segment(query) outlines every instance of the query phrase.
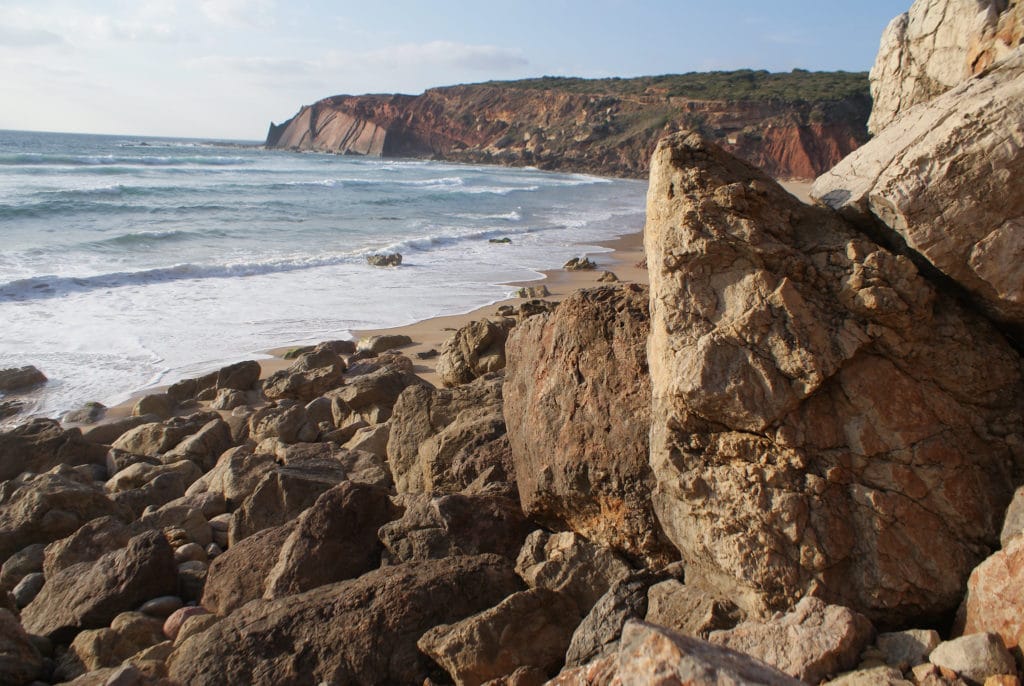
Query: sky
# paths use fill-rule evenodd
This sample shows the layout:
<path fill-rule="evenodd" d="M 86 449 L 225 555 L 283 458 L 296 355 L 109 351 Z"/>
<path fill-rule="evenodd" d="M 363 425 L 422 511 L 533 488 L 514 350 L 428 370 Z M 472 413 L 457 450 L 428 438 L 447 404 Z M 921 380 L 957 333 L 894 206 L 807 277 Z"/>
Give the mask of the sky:
<path fill-rule="evenodd" d="M 911 0 L 701 0 L 508 0 L 501 2 L 449 0 L 376 0 L 371 2 L 271 0 L 0 0 L 0 129 L 262 140 L 271 121 L 281 123 L 304 105 L 330 95 L 395 92 L 415 94 L 436 86 L 551 75 L 592 77 L 629 76 L 747 68 L 787 71 L 792 69 L 866 71 L 872 66 L 884 26 L 909 7 Z"/>

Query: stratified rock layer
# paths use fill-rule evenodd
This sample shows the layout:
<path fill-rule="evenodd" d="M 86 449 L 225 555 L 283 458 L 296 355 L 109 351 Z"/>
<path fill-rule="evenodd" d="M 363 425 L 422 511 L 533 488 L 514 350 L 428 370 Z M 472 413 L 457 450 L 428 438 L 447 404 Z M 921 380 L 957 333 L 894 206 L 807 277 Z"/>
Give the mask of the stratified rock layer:
<path fill-rule="evenodd" d="M 658 483 L 654 499 L 661 523 L 685 559 L 688 583 L 700 579 L 753 614 L 785 608 L 810 591 L 884 623 L 934 618 L 955 609 L 969 572 L 997 540 L 1000 519 L 1012 492 L 1013 445 L 1019 445 L 1021 383 L 1019 358 L 988 322 L 966 311 L 920 276 L 911 262 L 871 243 L 828 210 L 803 206 L 762 174 L 692 134 L 663 141 L 654 158 L 648 198 L 646 237 L 652 301 L 649 352 L 653 394 L 651 463 Z"/>
<path fill-rule="evenodd" d="M 872 140 L 817 180 L 811 196 L 860 222 L 880 221 L 911 249 L 970 292 L 989 314 L 1024 332 L 1024 156 L 1019 152 L 1024 144 L 1024 51 L 1018 51 L 982 77 L 973 79 L 901 116 Z"/>

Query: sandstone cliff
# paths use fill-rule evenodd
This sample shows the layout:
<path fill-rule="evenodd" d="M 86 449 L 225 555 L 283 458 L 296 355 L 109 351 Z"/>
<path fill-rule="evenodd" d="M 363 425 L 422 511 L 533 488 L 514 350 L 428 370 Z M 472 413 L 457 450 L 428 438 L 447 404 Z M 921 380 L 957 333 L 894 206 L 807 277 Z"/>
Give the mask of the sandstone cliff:
<path fill-rule="evenodd" d="M 645 178 L 653 149 L 661 137 L 682 129 L 699 130 L 722 147 L 780 178 L 814 178 L 866 140 L 865 122 L 871 104 L 861 74 L 816 74 L 798 71 L 791 74 L 752 72 L 620 80 L 542 79 L 518 82 L 499 82 L 431 89 L 418 96 L 396 95 L 334 96 L 302 108 L 294 118 L 270 127 L 266 143 L 269 147 L 389 157 L 425 157 Z"/>

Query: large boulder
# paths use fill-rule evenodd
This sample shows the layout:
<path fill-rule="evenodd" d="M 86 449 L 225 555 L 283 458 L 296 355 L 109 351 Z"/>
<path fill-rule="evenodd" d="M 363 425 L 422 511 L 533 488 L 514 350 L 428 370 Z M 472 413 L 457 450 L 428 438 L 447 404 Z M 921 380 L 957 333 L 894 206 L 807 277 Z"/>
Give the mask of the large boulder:
<path fill-rule="evenodd" d="M 511 480 L 511 460 L 502 413 L 502 376 L 488 375 L 452 389 L 434 389 L 419 385 L 413 385 L 404 390 L 394 405 L 387 449 L 388 460 L 398 493 L 454 493 L 464 489 L 480 476 L 491 470 L 489 477 L 494 480 Z"/>
<path fill-rule="evenodd" d="M 982 77 L 970 80 L 928 103 L 912 109 L 817 180 L 812 190 L 812 197 L 865 224 L 881 224 L 896 245 L 900 243 L 968 291 L 990 315 L 1010 325 L 1019 334 L 1024 333 L 1024 158 L 1019 149 L 1024 136 L 1024 50 L 1019 50 Z"/>
<path fill-rule="evenodd" d="M 444 343 L 436 367 L 436 372 L 444 385 L 450 387 L 469 382 L 485 374 L 503 369 L 506 363 L 505 345 L 509 332 L 515 324 L 515 319 L 503 318 L 497 320 L 485 319 L 470 322 L 453 333 Z"/>
<path fill-rule="evenodd" d="M 690 133 L 662 139 L 653 158 L 645 237 L 651 285 L 651 335 L 649 347 L 653 396 L 651 463 L 658 483 L 654 500 L 661 524 L 686 561 L 688 578 L 735 601 L 750 616 L 788 608 L 809 591 L 886 623 L 925 623 L 955 610 L 970 572 L 997 541 L 1002 516 L 1013 489 L 1015 447 L 1020 446 L 1022 385 L 1019 357 L 991 324 L 921 277 L 912 263 L 877 246 L 827 209 L 804 206 L 764 174 Z"/>
<path fill-rule="evenodd" d="M 238 542 L 213 560 L 207 574 L 201 605 L 211 612 L 220 615 L 227 615 L 248 602 L 263 597 L 267 577 L 271 569 L 275 566 L 284 545 L 295 525 L 294 520 L 284 525 L 262 530 Z"/>
<path fill-rule="evenodd" d="M 402 392 L 409 386 L 433 387 L 418 377 L 412 370 L 412 363 L 408 358 L 400 355 L 381 356 L 382 364 L 368 364 L 364 369 L 354 365 L 346 377 L 344 385 L 325 394 L 350 412 L 368 415 L 372 411 L 376 416 L 366 418 L 371 424 L 385 421 L 390 417 L 392 408 Z M 335 418 L 339 427 L 343 425 L 341 412 Z"/>
<path fill-rule="evenodd" d="M 251 602 L 206 630 L 183 641 L 167 660 L 169 676 L 178 682 L 198 686 L 228 683 L 267 684 L 351 683 L 422 683 L 430 673 L 430 661 L 417 650 L 416 642 L 423 633 L 439 624 L 450 624 L 495 605 L 521 588 L 507 559 L 486 555 L 474 557 L 460 557 L 382 568 L 355 579 L 320 587 L 304 593 L 276 600 Z"/>
<path fill-rule="evenodd" d="M 263 383 L 263 392 L 266 397 L 273 400 L 288 398 L 304 401 L 309 401 L 340 385 L 345 369 L 344 363 L 338 355 L 327 347 L 318 347 L 314 351 L 301 355 L 287 368 L 270 375 Z"/>
<path fill-rule="evenodd" d="M 873 106 L 868 128 L 875 135 L 916 104 L 926 102 L 956 86 L 973 75 L 980 74 L 1019 45 L 1024 31 L 1024 4 L 1002 0 L 916 0 L 908 11 L 892 20 L 883 34 L 879 51 L 870 75 Z"/>
<path fill-rule="evenodd" d="M 1020 593 L 1024 585 L 1024 535 L 1018 535 L 1003 549 L 995 553 L 975 569 L 968 580 L 966 596 L 960 610 L 955 629 L 957 634 L 994 633 L 1000 636 L 1007 648 L 1013 648 L 1024 643 L 1024 596 Z"/>
<path fill-rule="evenodd" d="M 110 516 L 103 516 L 90 520 L 69 536 L 53 542 L 46 546 L 44 555 L 43 570 L 47 578 L 51 578 L 63 569 L 80 563 L 93 561 L 105 554 L 125 547 L 131 538 L 131 530 L 120 519 Z"/>
<path fill-rule="evenodd" d="M 38 596 L 24 609 L 22 617 L 26 630 L 63 643 L 82 630 L 107 627 L 118 613 L 133 609 L 153 598 L 174 593 L 178 585 L 173 550 L 160 532 L 147 532 L 133 538 L 125 548 L 102 556 L 97 560 L 67 567 L 49 579 Z"/>
<path fill-rule="evenodd" d="M 195 463 L 203 472 L 208 472 L 215 466 L 220 456 L 234 444 L 230 427 L 226 422 L 219 418 L 213 420 L 202 426 L 199 431 L 183 440 L 171 450 L 161 456 L 161 462 L 170 463 L 180 460 L 188 460 Z"/>
<path fill-rule="evenodd" d="M 22 476 L 0 484 L 0 560 L 5 560 L 14 553 L 33 543 L 49 543 L 72 534 L 81 526 L 92 519 L 109 515 L 125 521 L 131 517 L 129 511 L 106 496 L 101 487 L 69 467 L 61 465 L 44 474 Z"/>
<path fill-rule="evenodd" d="M 9 431 L 0 433 L 0 481 L 9 480 L 24 472 L 42 473 L 60 464 L 74 465 L 91 464 L 104 464 L 106 451 L 84 440 L 79 428 L 63 429 L 57 420 L 39 418 L 22 424 Z"/>
<path fill-rule="evenodd" d="M 655 482 L 649 466 L 650 391 L 646 347 L 649 328 L 647 288 L 631 284 L 578 291 L 565 299 L 551 315 L 528 318 L 512 332 L 508 342 L 504 410 L 523 510 L 534 519 L 554 529 L 569 528 L 598 543 L 610 546 L 638 559 L 664 564 L 675 555 L 655 517 L 649 496 Z"/>
<path fill-rule="evenodd" d="M 187 437 L 193 435 L 209 422 L 220 417 L 214 412 L 200 412 L 182 417 L 175 417 L 163 422 L 153 422 L 137 426 L 120 435 L 113 443 L 111 447 L 138 455 L 143 455 L 156 457 L 172 449 Z"/>
<path fill-rule="evenodd" d="M 223 496 L 229 508 L 233 509 L 243 502 L 255 489 L 265 475 L 276 466 L 274 455 L 256 451 L 250 446 L 240 446 L 226 451 L 221 455 L 213 469 L 191 485 L 185 494 L 204 493 L 217 493 Z"/>

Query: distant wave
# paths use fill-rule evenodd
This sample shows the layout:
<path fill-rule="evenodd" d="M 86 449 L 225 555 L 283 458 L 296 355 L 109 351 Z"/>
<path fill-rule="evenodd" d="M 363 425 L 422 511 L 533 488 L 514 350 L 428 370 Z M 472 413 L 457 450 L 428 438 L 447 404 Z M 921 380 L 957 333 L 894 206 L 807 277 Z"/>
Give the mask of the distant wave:
<path fill-rule="evenodd" d="M 211 238 L 223 238 L 231 235 L 229 231 L 213 229 L 199 231 L 173 230 L 163 231 L 146 231 L 132 232 L 100 240 L 88 242 L 86 246 L 101 248 L 129 248 L 139 246 L 150 246 L 155 243 L 166 243 Z"/>
<path fill-rule="evenodd" d="M 210 166 L 234 166 L 251 164 L 253 160 L 236 156 L 217 156 L 197 155 L 175 156 L 133 155 L 77 155 L 32 153 L 0 154 L 0 166 L 37 166 L 44 165 L 67 166 L 94 166 L 111 165 L 134 166 L 176 166 L 187 165 Z"/>

